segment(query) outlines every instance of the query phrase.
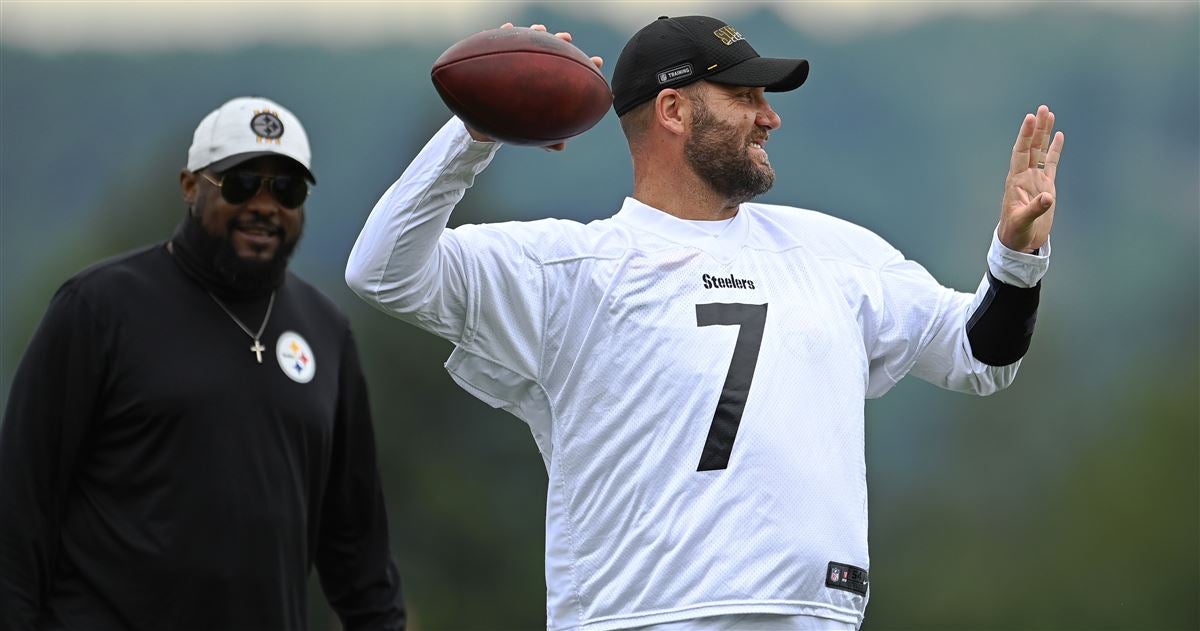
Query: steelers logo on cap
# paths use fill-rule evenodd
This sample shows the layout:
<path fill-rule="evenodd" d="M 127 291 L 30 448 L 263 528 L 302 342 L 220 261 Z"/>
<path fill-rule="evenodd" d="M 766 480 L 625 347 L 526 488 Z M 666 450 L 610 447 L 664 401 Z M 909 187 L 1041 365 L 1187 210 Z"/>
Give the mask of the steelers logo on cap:
<path fill-rule="evenodd" d="M 250 126 L 260 142 L 265 141 L 278 141 L 277 139 L 281 137 L 284 131 L 284 125 L 276 113 L 269 111 L 260 111 L 256 110 L 255 116 L 251 119 Z"/>
<path fill-rule="evenodd" d="M 307 383 L 313 379 L 316 370 L 315 357 L 311 348 L 305 339 L 297 333 L 290 331 L 286 331 L 279 338 L 276 345 L 276 356 L 281 369 L 289 378 L 298 383 Z"/>

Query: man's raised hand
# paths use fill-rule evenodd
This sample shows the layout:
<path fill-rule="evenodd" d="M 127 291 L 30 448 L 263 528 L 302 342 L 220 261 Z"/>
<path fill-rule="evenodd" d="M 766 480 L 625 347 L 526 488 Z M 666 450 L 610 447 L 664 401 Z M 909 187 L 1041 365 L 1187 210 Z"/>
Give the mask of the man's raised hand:
<path fill-rule="evenodd" d="M 1045 105 L 1040 105 L 1036 114 L 1026 114 L 1021 124 L 1012 153 L 1009 170 L 1005 183 L 1000 222 L 997 231 L 1000 242 L 1010 249 L 1023 252 L 1034 252 L 1046 243 L 1052 227 L 1055 205 L 1055 178 L 1065 138 L 1062 132 L 1056 132 L 1051 140 L 1055 114 Z"/>

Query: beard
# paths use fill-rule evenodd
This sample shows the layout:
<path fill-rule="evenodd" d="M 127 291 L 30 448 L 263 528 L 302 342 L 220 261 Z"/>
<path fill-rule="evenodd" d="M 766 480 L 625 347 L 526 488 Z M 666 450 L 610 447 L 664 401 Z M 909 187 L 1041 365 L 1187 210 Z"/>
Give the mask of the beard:
<path fill-rule="evenodd" d="M 204 227 L 199 216 L 189 209 L 174 239 L 186 262 L 206 284 L 216 285 L 212 289 L 224 294 L 242 297 L 251 297 L 264 295 L 279 287 L 285 278 L 288 263 L 303 231 L 303 223 L 292 240 L 282 240 L 272 258 L 265 261 L 247 260 L 238 255 L 229 236 L 237 223 L 236 218 L 232 218 L 226 228 L 226 236 L 211 235 Z"/>
<path fill-rule="evenodd" d="M 735 126 L 719 121 L 701 101 L 692 101 L 696 106 L 692 115 L 693 134 L 685 141 L 684 155 L 689 165 L 713 190 L 732 204 L 742 204 L 767 191 L 774 185 L 775 173 L 769 162 L 765 165 L 757 164 L 749 154 L 750 137 L 742 135 Z"/>

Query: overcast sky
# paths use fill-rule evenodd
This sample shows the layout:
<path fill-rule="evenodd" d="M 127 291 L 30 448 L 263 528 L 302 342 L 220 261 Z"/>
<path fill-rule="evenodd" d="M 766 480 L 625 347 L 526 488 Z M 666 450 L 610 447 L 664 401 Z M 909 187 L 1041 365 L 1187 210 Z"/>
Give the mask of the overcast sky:
<path fill-rule="evenodd" d="M 428 1 L 351 0 L 342 2 L 265 0 L 141 1 L 72 0 L 0 0 L 0 44 L 47 52 L 86 50 L 146 51 L 188 49 L 223 49 L 266 42 L 312 44 L 335 48 L 351 48 L 420 39 L 443 41 L 500 24 L 530 3 L 450 0 Z M 544 3 L 587 20 L 602 20 L 630 33 L 660 15 L 710 14 L 733 22 L 746 11 L 765 5 L 777 12 L 780 17 L 811 37 L 842 38 L 879 30 L 903 29 L 921 21 L 950 14 L 989 15 L 999 13 L 1025 12 L 1033 17 L 1049 3 L 1014 0 L 999 2 L 876 2 L 854 1 L 719 2 L 626 0 Z M 1140 15 L 1157 14 L 1165 19 L 1195 6 L 1198 0 L 1178 0 L 1161 2 L 1063 1 L 1071 10 L 1134 12 Z M 570 24 L 550 25 L 552 29 L 570 30 Z"/>

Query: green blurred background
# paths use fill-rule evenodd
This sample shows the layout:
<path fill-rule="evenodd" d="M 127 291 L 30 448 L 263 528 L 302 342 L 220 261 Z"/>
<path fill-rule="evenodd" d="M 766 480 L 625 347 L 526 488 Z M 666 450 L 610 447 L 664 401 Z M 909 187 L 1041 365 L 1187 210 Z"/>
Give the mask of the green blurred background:
<path fill-rule="evenodd" d="M 1023 114 L 1044 102 L 1052 106 L 1067 140 L 1059 180 L 1052 258 L 1033 346 L 1013 387 L 987 399 L 966 398 L 911 379 L 866 408 L 873 590 L 864 629 L 1200 629 L 1200 320 L 1200 3 L 991 4 L 979 11 L 927 11 L 936 4 L 891 4 L 871 28 L 849 27 L 874 5 L 788 4 L 639 4 L 504 5 L 509 19 L 574 32 L 576 45 L 613 63 L 628 35 L 658 14 L 708 13 L 726 18 L 765 56 L 804 56 L 813 64 L 805 87 L 771 100 L 784 122 L 770 146 L 779 182 L 763 200 L 816 209 L 868 226 L 932 271 L 945 284 L 971 292 L 982 273 L 1013 137 Z M 10 2 L 0 12 L 0 395 L 6 401 L 14 369 L 50 296 L 62 281 L 94 260 L 167 237 L 183 213 L 176 182 L 196 122 L 228 97 L 263 94 L 291 108 L 307 126 L 320 182 L 308 205 L 307 231 L 292 268 L 324 290 L 351 315 L 367 366 L 397 562 L 402 571 L 414 629 L 534 629 L 544 627 L 543 531 L 546 472 L 525 426 L 458 390 L 441 367 L 451 346 L 358 303 L 341 281 L 346 257 L 371 206 L 447 116 L 427 77 L 432 60 L 456 39 L 497 24 L 495 4 L 442 4 L 455 20 L 448 29 L 435 5 L 419 5 L 428 33 L 356 39 L 352 28 L 331 23 L 339 43 L 287 36 L 297 4 L 262 4 L 278 17 L 247 29 L 230 3 L 194 5 L 162 13 L 162 30 L 121 15 L 156 11 L 154 4 L 110 3 L 99 13 L 61 2 L 54 14 L 64 33 L 127 29 L 128 44 L 50 43 Z M 584 221 L 611 215 L 631 188 L 629 159 L 612 114 L 561 154 L 505 147 L 456 212 L 453 224 L 554 216 Z M 235 42 L 172 46 L 172 31 L 222 32 L 221 19 L 241 29 Z M 373 3 L 347 3 L 329 13 L 370 25 Z M 314 586 L 313 629 L 337 628 Z M 826 16 L 802 28 L 806 10 Z M 162 39 L 154 46 L 136 47 L 139 36 Z"/>

